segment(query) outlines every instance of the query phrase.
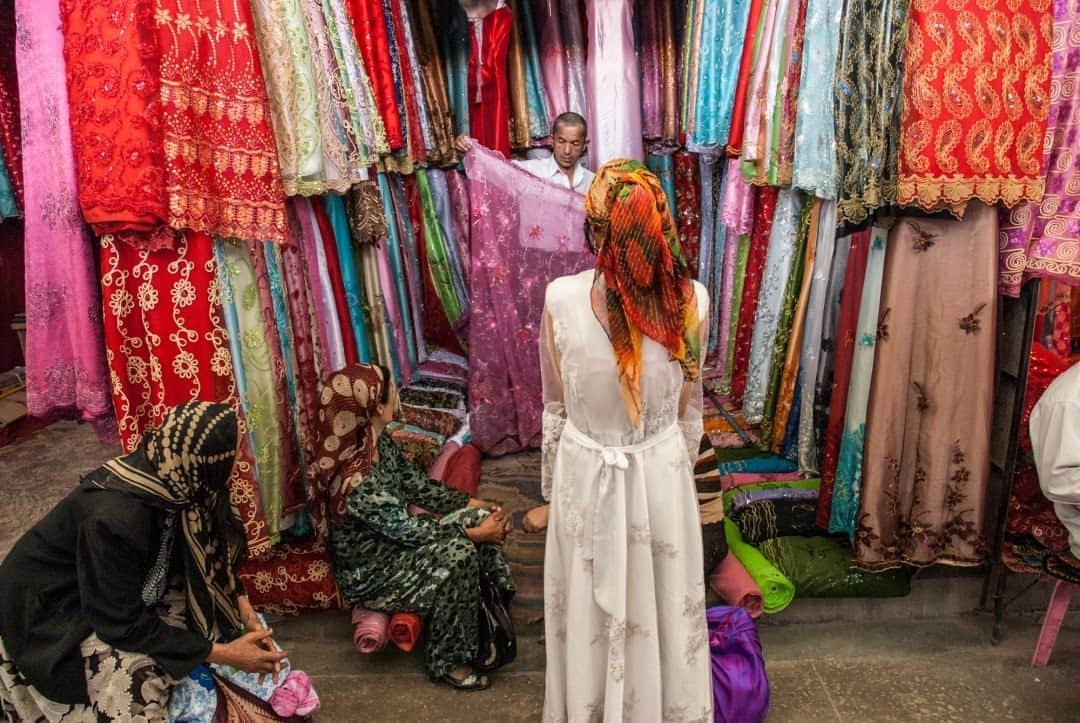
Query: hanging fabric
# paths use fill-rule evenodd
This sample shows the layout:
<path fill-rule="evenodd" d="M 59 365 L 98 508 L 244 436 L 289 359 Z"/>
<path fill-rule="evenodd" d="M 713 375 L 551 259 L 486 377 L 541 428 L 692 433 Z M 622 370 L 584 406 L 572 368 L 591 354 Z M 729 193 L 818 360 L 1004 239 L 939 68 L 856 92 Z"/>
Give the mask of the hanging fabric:
<path fill-rule="evenodd" d="M 1049 0 L 1024 3 L 1002 0 L 957 3 L 953 0 L 915 0 L 908 17 L 901 110 L 898 203 L 903 206 L 917 205 L 929 211 L 948 210 L 959 216 L 968 200 L 977 198 L 990 205 L 1000 200 L 1009 208 L 1021 201 L 1037 202 L 1042 198 L 1045 174 L 1043 167 L 1044 137 L 1050 103 L 1051 25 L 1048 21 Z"/>
<path fill-rule="evenodd" d="M 996 318 L 995 309 L 997 216 L 993 208 L 972 201 L 962 221 L 903 218 L 893 227 L 888 246 L 881 306 L 885 320 L 876 354 L 867 418 L 864 479 L 854 538 L 854 564 L 861 569 L 878 570 L 909 564 L 977 565 L 983 563 L 987 550 L 984 526 L 989 472 L 995 360 Z"/>
<path fill-rule="evenodd" d="M 24 239 L 27 328 L 26 333 L 27 405 L 30 416 L 45 417 L 74 413 L 101 428 L 112 424 L 109 371 L 106 361 L 101 321 L 102 293 L 96 271 L 93 243 L 79 215 L 75 161 L 73 155 L 63 55 L 63 41 L 58 1 L 43 3 L 19 0 L 16 5 L 16 21 L 22 42 L 16 43 L 20 108 L 22 113 L 21 152 L 25 166 L 48 170 L 24 177 Z M 129 312 L 135 303 L 133 295 L 115 301 L 119 309 Z M 128 413 L 118 407 L 117 417 Z M 110 310 L 110 299 L 105 298 L 105 308 Z"/>

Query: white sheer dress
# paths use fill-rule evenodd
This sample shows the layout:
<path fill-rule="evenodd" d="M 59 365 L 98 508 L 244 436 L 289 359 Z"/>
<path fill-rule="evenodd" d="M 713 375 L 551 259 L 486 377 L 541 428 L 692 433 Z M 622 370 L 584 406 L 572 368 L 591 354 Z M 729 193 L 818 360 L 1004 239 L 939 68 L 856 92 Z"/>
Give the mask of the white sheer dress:
<path fill-rule="evenodd" d="M 555 280 L 547 288 L 540 345 L 544 401 L 543 494 L 551 502 L 545 561 L 546 689 L 544 721 L 712 721 L 712 699 L 699 514 L 692 470 L 702 432 L 701 382 L 684 383 L 681 368 L 657 342 L 643 340 L 641 390 L 644 406 L 640 425 L 632 428 L 620 392 L 612 346 L 590 303 L 593 270 Z M 703 333 L 707 335 L 709 301 L 704 287 L 694 282 Z"/>

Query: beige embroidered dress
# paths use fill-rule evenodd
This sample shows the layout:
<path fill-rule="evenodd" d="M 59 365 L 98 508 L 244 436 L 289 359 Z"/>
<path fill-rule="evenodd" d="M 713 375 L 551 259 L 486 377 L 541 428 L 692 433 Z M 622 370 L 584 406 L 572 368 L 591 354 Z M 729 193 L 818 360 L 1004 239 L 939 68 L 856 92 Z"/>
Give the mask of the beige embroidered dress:
<path fill-rule="evenodd" d="M 712 721 L 712 706 L 700 524 L 691 466 L 702 432 L 701 382 L 684 383 L 681 368 L 658 343 L 646 338 L 643 343 L 641 385 L 644 408 L 639 427 L 631 427 L 620 392 L 613 349 L 589 302 L 593 270 L 555 280 L 547 288 L 540 346 L 544 398 L 543 493 L 551 502 L 545 562 L 545 614 L 547 661 L 544 721 Z M 694 282 L 703 333 L 707 334 L 708 292 Z"/>

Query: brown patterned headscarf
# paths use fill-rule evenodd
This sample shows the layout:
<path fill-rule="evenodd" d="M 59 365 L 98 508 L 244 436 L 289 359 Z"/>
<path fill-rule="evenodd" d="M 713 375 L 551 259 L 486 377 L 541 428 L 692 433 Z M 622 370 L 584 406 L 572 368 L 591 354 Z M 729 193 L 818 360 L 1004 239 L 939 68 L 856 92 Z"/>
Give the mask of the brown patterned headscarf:
<path fill-rule="evenodd" d="M 592 302 L 594 312 L 606 331 L 615 352 L 621 391 L 631 423 L 637 427 L 643 407 L 640 386 L 643 337 L 649 337 L 666 348 L 672 359 L 679 360 L 686 380 L 696 379 L 700 373 L 701 358 L 700 323 L 691 272 L 681 250 L 666 196 L 656 176 L 637 160 L 617 159 L 606 163 L 598 172 L 586 195 L 585 204 L 589 246 L 597 258 Z"/>
<path fill-rule="evenodd" d="M 370 431 L 371 423 L 382 396 L 384 386 L 387 382 L 380 367 L 356 362 L 332 374 L 322 383 L 318 421 L 316 459 L 309 469 L 319 499 L 325 500 L 331 520 L 339 520 L 346 514 L 349 496 L 357 488 L 372 466 L 375 450 Z"/>

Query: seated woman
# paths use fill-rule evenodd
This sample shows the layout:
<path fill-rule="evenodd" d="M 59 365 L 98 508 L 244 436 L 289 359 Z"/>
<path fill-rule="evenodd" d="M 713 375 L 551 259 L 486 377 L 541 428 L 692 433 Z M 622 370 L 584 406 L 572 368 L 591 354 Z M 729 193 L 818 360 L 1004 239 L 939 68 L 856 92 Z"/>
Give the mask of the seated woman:
<path fill-rule="evenodd" d="M 355 363 L 331 375 L 323 387 L 319 417 L 320 435 L 313 475 L 329 507 L 336 578 L 341 595 L 351 605 L 388 613 L 409 612 L 427 615 L 426 665 L 431 676 L 461 690 L 480 690 L 489 686 L 488 678 L 472 668 L 478 653 L 477 631 L 480 577 L 490 577 L 508 601 L 515 589 L 506 560 L 500 548 L 510 528 L 510 518 L 498 507 L 443 486 L 407 460 L 385 431 L 397 407 L 396 391 L 385 367 Z M 414 516 L 407 509 L 411 503 L 428 511 Z"/>
<path fill-rule="evenodd" d="M 112 460 L 85 475 L 76 488 L 17 542 L 0 567 L 0 718 L 12 720 L 166 720 L 171 679 L 181 679 L 203 662 L 226 664 L 253 673 L 275 673 L 286 653 L 273 651 L 269 631 L 263 629 L 235 574 L 247 551 L 244 531 L 232 509 L 226 484 L 235 458 L 238 433 L 236 416 L 226 404 L 187 403 L 171 410 L 158 428 L 147 431 L 135 452 Z"/>

